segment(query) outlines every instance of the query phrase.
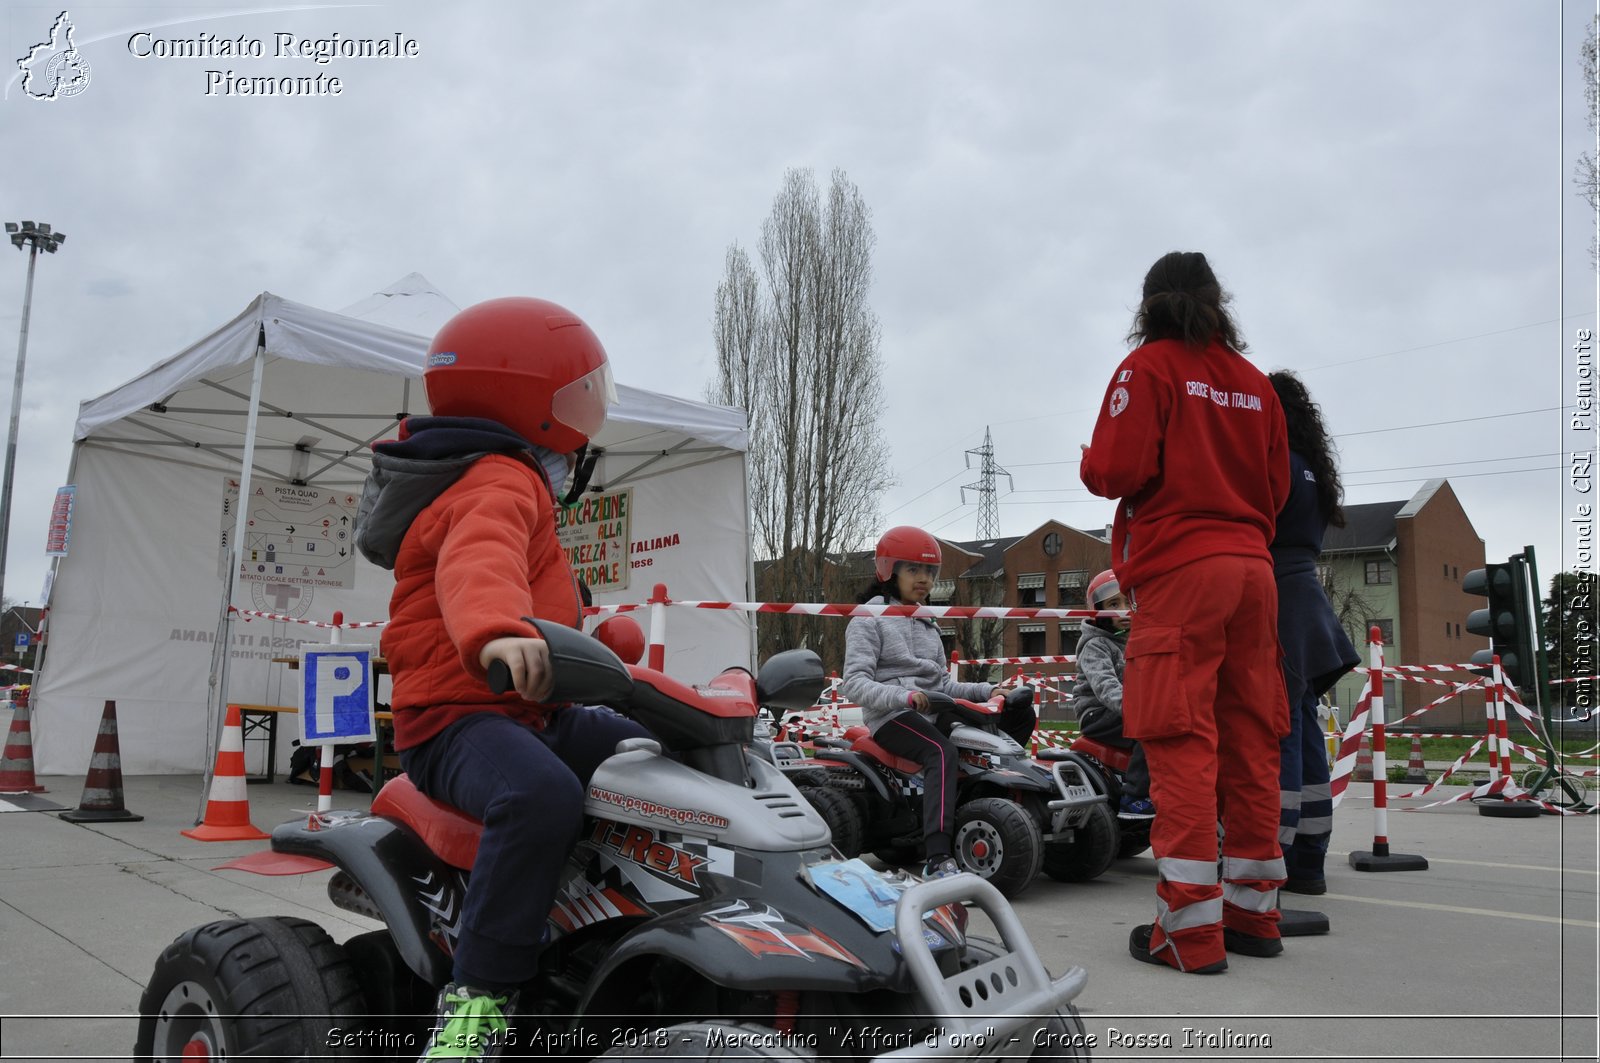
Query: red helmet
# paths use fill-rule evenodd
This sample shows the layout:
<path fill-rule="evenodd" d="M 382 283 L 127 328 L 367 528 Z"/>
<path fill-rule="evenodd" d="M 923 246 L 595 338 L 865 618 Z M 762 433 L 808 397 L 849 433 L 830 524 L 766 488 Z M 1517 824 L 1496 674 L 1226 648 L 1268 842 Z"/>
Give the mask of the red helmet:
<path fill-rule="evenodd" d="M 1089 607 L 1097 609 L 1102 608 L 1104 602 L 1121 593 L 1119 583 L 1113 570 L 1107 569 L 1094 577 L 1087 586 L 1086 597 Z"/>
<path fill-rule="evenodd" d="M 893 574 L 895 562 L 931 565 L 936 569 L 941 565 L 942 555 L 937 540 L 927 532 L 911 526 L 899 526 L 890 529 L 878 540 L 875 551 L 875 573 L 878 581 L 888 581 Z"/>
<path fill-rule="evenodd" d="M 456 314 L 436 335 L 427 354 L 424 382 L 430 409 L 437 416 L 483 417 L 504 424 L 530 442 L 560 453 L 572 453 L 589 441 L 604 423 L 608 404 L 617 401 L 607 356 L 597 337 L 580 318 L 555 303 L 533 298 L 507 297 L 478 304 Z"/>

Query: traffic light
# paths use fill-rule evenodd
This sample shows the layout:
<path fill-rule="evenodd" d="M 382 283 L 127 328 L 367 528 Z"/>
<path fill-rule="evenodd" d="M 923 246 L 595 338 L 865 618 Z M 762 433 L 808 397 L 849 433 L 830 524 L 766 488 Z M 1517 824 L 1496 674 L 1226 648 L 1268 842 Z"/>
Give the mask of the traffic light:
<path fill-rule="evenodd" d="M 1504 678 L 1521 691 L 1528 690 L 1535 676 L 1534 625 L 1527 593 L 1527 571 L 1521 556 L 1513 556 L 1508 562 L 1492 564 L 1466 574 L 1461 585 L 1465 593 L 1488 597 L 1488 606 L 1469 612 L 1466 625 L 1468 631 L 1491 639 L 1492 649 L 1478 651 L 1472 655 L 1471 663 L 1490 667 L 1493 654 L 1499 653 Z"/>

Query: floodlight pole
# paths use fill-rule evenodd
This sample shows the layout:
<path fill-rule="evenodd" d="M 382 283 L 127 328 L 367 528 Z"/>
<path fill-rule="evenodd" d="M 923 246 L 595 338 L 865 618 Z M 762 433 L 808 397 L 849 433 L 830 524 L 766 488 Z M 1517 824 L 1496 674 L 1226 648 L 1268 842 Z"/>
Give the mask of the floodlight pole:
<path fill-rule="evenodd" d="M 35 226 L 30 222 L 24 222 L 20 231 L 14 223 L 6 225 L 13 244 L 20 249 L 25 242 L 29 248 L 29 257 L 10 417 L 9 431 L 4 462 L 3 482 L 0 486 L 0 599 L 3 601 L 6 557 L 8 546 L 12 496 L 26 352 L 34 277 L 37 256 L 42 241 L 48 251 L 54 252 L 60 241 L 47 225 Z"/>

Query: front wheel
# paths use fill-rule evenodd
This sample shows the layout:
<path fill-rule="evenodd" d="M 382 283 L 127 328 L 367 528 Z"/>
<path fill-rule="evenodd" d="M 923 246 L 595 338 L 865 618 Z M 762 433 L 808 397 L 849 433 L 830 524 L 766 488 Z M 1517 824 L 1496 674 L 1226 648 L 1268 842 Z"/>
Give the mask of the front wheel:
<path fill-rule="evenodd" d="M 212 922 L 183 933 L 161 953 L 141 1000 L 135 1058 L 163 1063 L 248 1056 L 283 1059 L 344 1057 L 351 1053 L 328 1035 L 331 1028 L 358 1026 L 366 1006 L 347 954 L 317 924 L 288 916 Z"/>
<path fill-rule="evenodd" d="M 1004 798 L 981 798 L 961 806 L 957 811 L 953 843 L 954 857 L 963 870 L 972 872 L 987 880 L 1008 898 L 1018 895 L 1029 886 L 1039 871 L 1043 846 L 1040 833 L 1032 818 L 1016 803 Z"/>
<path fill-rule="evenodd" d="M 784 1035 L 772 1028 L 755 1024 L 710 1021 L 684 1024 L 638 1032 L 626 1039 L 631 1043 L 615 1045 L 599 1058 L 762 1059 L 795 1060 L 815 1060 L 815 1055 L 809 1051 L 788 1043 Z"/>
<path fill-rule="evenodd" d="M 800 788 L 800 793 L 827 824 L 831 832 L 833 845 L 847 859 L 856 857 L 861 853 L 864 841 L 864 827 L 860 810 L 845 793 L 823 786 L 806 786 Z"/>
<path fill-rule="evenodd" d="M 1115 817 L 1103 802 L 1092 806 L 1089 814 L 1084 823 L 1074 829 L 1074 837 L 1069 841 L 1052 843 L 1044 853 L 1043 865 L 1045 873 L 1055 880 L 1065 882 L 1081 882 L 1095 879 L 1107 870 L 1118 854 L 1118 829 Z"/>

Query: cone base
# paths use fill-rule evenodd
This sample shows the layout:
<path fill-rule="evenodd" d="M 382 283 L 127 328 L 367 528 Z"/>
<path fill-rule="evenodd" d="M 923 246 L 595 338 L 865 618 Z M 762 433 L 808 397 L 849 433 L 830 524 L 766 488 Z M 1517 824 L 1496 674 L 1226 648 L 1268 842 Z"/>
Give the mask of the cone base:
<path fill-rule="evenodd" d="M 1427 870 L 1429 866 L 1427 859 L 1419 855 L 1405 854 L 1376 854 L 1370 851 L 1354 851 L 1349 854 L 1349 862 L 1352 868 L 1361 871 L 1379 872 Z"/>
<path fill-rule="evenodd" d="M 125 821 L 142 821 L 144 817 L 124 809 L 111 809 L 101 810 L 82 808 L 58 813 L 58 818 L 71 822 L 102 822 Z"/>
<path fill-rule="evenodd" d="M 44 786 L 36 784 L 26 785 L 8 785 L 0 784 L 0 796 L 7 794 L 32 793 L 38 793 L 49 792 Z"/>
<path fill-rule="evenodd" d="M 220 826 L 209 824 L 202 824 L 193 828 L 181 831 L 181 835 L 197 840 L 209 842 L 224 841 L 268 840 L 271 836 L 260 831 L 250 824 L 239 826 Z"/>
<path fill-rule="evenodd" d="M 1330 932 L 1329 918 L 1323 913 L 1311 910 L 1291 909 L 1280 909 L 1279 934 L 1284 937 L 1308 936 L 1326 934 Z"/>
<path fill-rule="evenodd" d="M 1478 803 L 1476 807 L 1480 816 L 1492 818 L 1538 818 L 1543 810 L 1532 802 L 1520 801 L 1504 801 L 1488 803 Z"/>

